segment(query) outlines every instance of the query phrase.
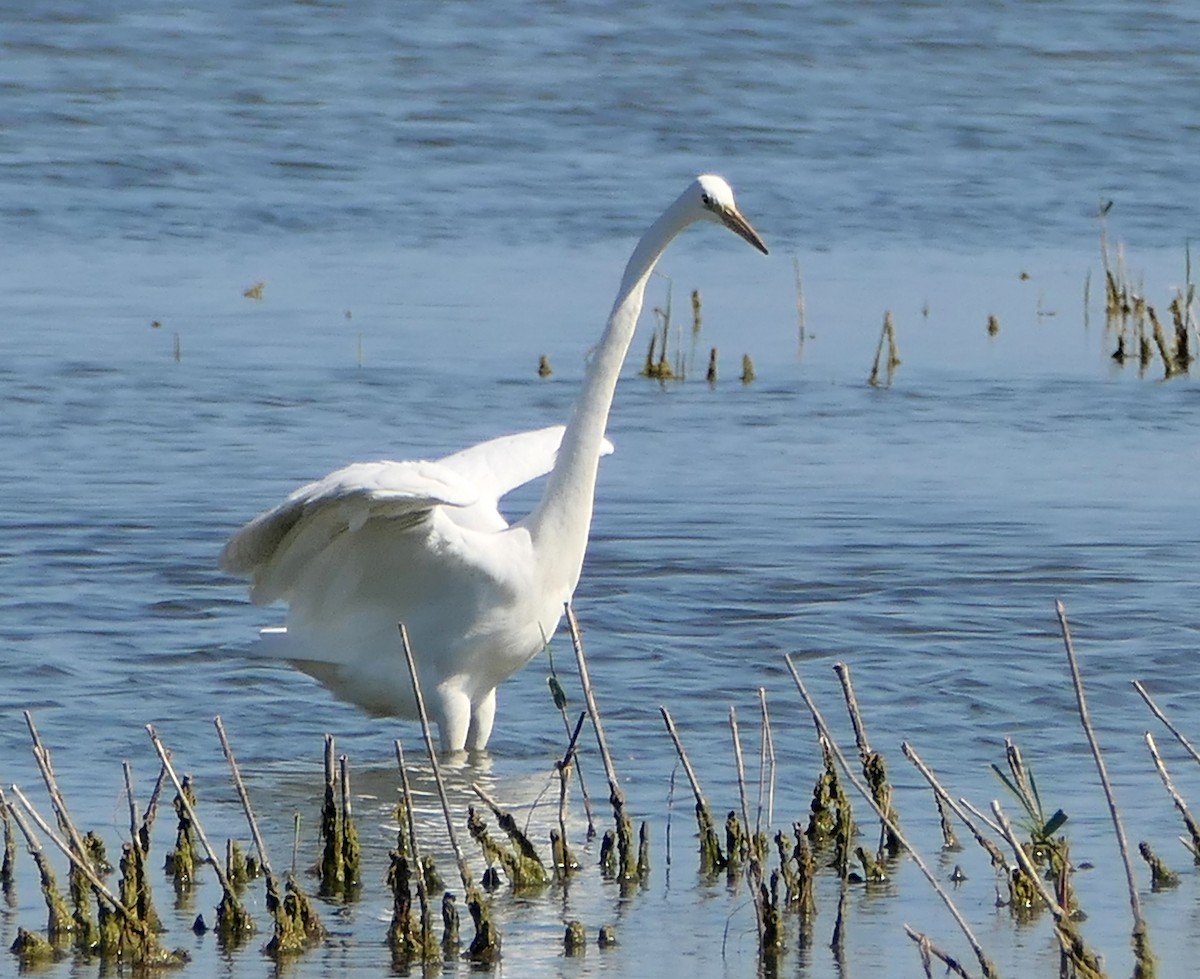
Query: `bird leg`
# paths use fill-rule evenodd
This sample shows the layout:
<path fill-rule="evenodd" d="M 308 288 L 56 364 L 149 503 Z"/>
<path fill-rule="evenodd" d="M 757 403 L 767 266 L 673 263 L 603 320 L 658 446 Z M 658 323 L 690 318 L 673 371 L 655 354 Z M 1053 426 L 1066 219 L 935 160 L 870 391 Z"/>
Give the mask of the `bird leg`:
<path fill-rule="evenodd" d="M 442 685 L 438 687 L 436 698 L 436 719 L 439 729 L 442 753 L 446 754 L 462 752 L 466 747 L 469 729 L 471 725 L 471 705 L 469 697 L 457 686 Z"/>
<path fill-rule="evenodd" d="M 466 738 L 466 746 L 469 751 L 481 751 L 485 749 L 492 731 L 496 708 L 496 690 L 493 688 L 479 701 L 472 706 L 470 723 Z"/>

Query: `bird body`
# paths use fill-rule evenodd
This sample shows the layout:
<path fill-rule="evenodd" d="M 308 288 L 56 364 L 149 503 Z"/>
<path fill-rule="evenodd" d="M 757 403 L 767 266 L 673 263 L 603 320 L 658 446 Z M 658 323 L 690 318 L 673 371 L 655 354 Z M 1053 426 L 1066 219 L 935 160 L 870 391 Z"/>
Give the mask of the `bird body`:
<path fill-rule="evenodd" d="M 443 751 L 483 750 L 493 727 L 496 686 L 534 657 L 554 632 L 579 579 L 587 543 L 599 457 L 613 450 L 604 435 L 615 387 L 640 313 L 646 283 L 665 247 L 688 224 L 705 218 L 723 223 L 765 253 L 766 246 L 737 210 L 729 187 L 719 176 L 698 177 L 642 237 L 628 264 L 604 332 L 588 363 L 582 389 L 567 425 L 500 437 L 435 461 L 357 463 L 303 487 L 235 533 L 221 554 L 221 568 L 251 577 L 251 599 L 258 605 L 284 599 L 289 605 L 286 629 L 266 629 L 262 635 L 264 651 L 289 661 L 330 688 L 335 695 L 377 715 L 417 716 L 415 698 L 400 644 L 398 626 L 403 623 L 410 637 L 422 689 L 438 724 Z M 509 527 L 497 504 L 505 492 L 549 472 L 542 500 L 529 515 Z"/>

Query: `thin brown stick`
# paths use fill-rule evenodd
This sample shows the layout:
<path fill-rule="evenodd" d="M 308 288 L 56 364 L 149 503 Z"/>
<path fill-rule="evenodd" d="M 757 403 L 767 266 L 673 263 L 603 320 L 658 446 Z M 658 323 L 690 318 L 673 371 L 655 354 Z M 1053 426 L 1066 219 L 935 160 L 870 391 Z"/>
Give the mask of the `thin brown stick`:
<path fill-rule="evenodd" d="M 736 712 L 736 708 L 732 704 L 729 708 L 729 722 L 734 752 L 743 823 L 746 833 L 750 837 L 747 873 L 755 909 L 760 947 L 765 934 L 765 921 L 762 890 L 762 869 L 754 833 L 750 824 L 744 765 Z"/>
<path fill-rule="evenodd" d="M 820 733 L 827 741 L 831 751 L 847 777 L 880 818 L 895 835 L 946 906 L 970 945 L 978 960 L 985 977 L 995 977 L 998 973 L 955 904 L 915 848 L 907 841 L 894 821 L 880 808 L 867 787 L 855 775 L 832 735 L 822 715 L 807 690 L 790 656 L 785 654 L 785 661 L 802 698 L 807 706 Z"/>
<path fill-rule="evenodd" d="M 31 712 L 26 709 L 23 713 L 33 744 L 33 753 L 39 767 L 60 827 L 82 859 L 86 860 L 87 850 L 77 829 L 71 819 L 52 767 L 50 753 L 43 743 L 35 726 Z"/>
<path fill-rule="evenodd" d="M 1186 803 L 1182 796 L 1177 790 L 1158 751 L 1153 737 L 1150 732 L 1144 732 L 1144 738 L 1158 773 L 1175 806 L 1180 813 L 1191 837 L 1191 843 L 1187 845 L 1192 854 L 1194 861 L 1200 860 L 1200 828 L 1194 820 Z"/>
<path fill-rule="evenodd" d="M 1131 910 L 1134 922 L 1133 933 L 1136 942 L 1142 940 L 1146 933 L 1146 924 L 1141 911 L 1136 879 L 1127 840 L 1117 807 L 1110 780 L 1090 718 L 1063 602 L 1056 600 L 1056 608 L 1075 691 L 1080 718 L 1095 761 L 1108 804 L 1126 874 Z"/>
<path fill-rule="evenodd" d="M 872 752 L 866 733 L 852 684 L 849 666 L 842 662 L 834 662 L 833 668 L 841 684 L 848 711 L 854 731 L 858 750 L 861 761 L 865 762 Z"/>
<path fill-rule="evenodd" d="M 152 724 L 147 724 L 146 729 L 166 772 L 175 788 L 182 805 L 192 824 L 213 868 L 224 893 L 234 894 L 233 885 L 226 875 L 223 862 L 207 838 L 197 814 L 187 796 L 180 780 L 171 763 L 169 753 L 163 744 Z"/>
<path fill-rule="evenodd" d="M 1068 912 L 1058 902 L 1055 896 L 1044 884 L 1041 873 L 1034 865 L 1027 852 L 1016 835 L 1002 809 L 998 800 L 992 800 L 991 805 L 1000 833 L 1011 849 L 1017 862 L 1037 891 L 1045 904 L 1056 919 L 1069 919 Z"/>
<path fill-rule="evenodd" d="M 632 822 L 627 812 L 625 796 L 620 786 L 604 732 L 602 720 L 596 702 L 586 662 L 582 639 L 576 618 L 570 604 L 566 603 L 564 607 L 585 700 L 596 736 L 610 790 L 610 804 L 613 811 L 617 837 L 620 878 L 625 881 L 639 880 L 641 874 L 632 837 Z"/>
<path fill-rule="evenodd" d="M 660 712 L 664 720 L 668 732 L 673 742 L 692 789 L 696 802 L 707 809 L 708 805 L 696 775 L 680 739 L 669 711 L 665 706 L 660 705 Z"/>
<path fill-rule="evenodd" d="M 133 777 L 129 761 L 123 760 L 122 765 L 130 818 L 131 845 L 140 846 L 138 827 L 139 820 L 137 803 L 133 788 Z"/>
<path fill-rule="evenodd" d="M 766 784 L 766 824 L 768 828 L 774 823 L 774 799 L 776 783 L 776 756 L 765 687 L 758 687 L 761 718 L 760 771 L 758 810 L 755 827 L 761 830 L 763 785 Z"/>
<path fill-rule="evenodd" d="M 566 806 L 570 775 L 576 755 L 576 745 L 586 717 L 586 711 L 581 711 L 574 729 L 571 733 L 567 747 L 561 760 L 556 761 L 555 766 L 559 779 L 560 789 L 559 796 L 558 817 L 561 851 L 561 872 L 564 879 L 568 877 L 574 868 L 569 846 L 566 822 Z M 553 853 L 552 858 L 557 870 L 559 864 Z M 591 824 L 589 812 L 589 828 Z"/>
<path fill-rule="evenodd" d="M 165 766 L 161 766 L 146 807 L 139 833 L 143 843 L 144 852 L 149 852 L 149 847 L 152 827 L 156 817 L 162 789 L 166 779 L 166 771 Z"/>
<path fill-rule="evenodd" d="M 596 736 L 611 793 L 623 803 L 624 799 L 620 786 L 604 732 L 602 720 L 597 707 L 585 657 L 577 620 L 571 605 L 567 602 L 564 606 L 586 704 Z"/>
<path fill-rule="evenodd" d="M 238 766 L 220 716 L 215 716 L 214 722 L 224 755 L 230 767 L 235 788 L 242 803 L 266 882 L 269 888 L 277 895 L 281 893 L 276 885 L 276 879 L 271 867 L 264 842 L 260 831 Z"/>
<path fill-rule="evenodd" d="M 1156 718 L 1160 720 L 1175 737 L 1196 762 L 1200 763 L 1200 753 L 1182 733 L 1170 720 L 1151 697 L 1140 680 L 1133 680 L 1132 685 L 1145 702 Z"/>
<path fill-rule="evenodd" d="M 457 838 L 448 798 L 442 777 L 436 749 L 416 666 L 406 627 L 402 622 L 399 627 L 404 654 L 411 678 L 423 735 L 435 782 L 441 802 L 449 838 L 456 860 L 464 889 L 472 887 L 472 877 L 465 856 Z"/>
<path fill-rule="evenodd" d="M 939 799 L 954 812 L 972 834 L 978 844 L 988 853 L 993 867 L 1000 869 L 1005 868 L 1007 863 L 1002 852 L 991 839 L 983 835 L 974 822 L 959 803 L 952 799 L 929 768 L 925 764 L 908 742 L 901 742 L 901 751 L 919 771 L 930 785 Z"/>
<path fill-rule="evenodd" d="M 921 952 L 924 967 L 927 976 L 931 975 L 931 964 L 928 956 L 936 957 L 944 964 L 948 973 L 953 973 L 965 979 L 972 979 L 971 975 L 956 959 L 945 952 L 932 942 L 926 934 L 917 931 L 906 923 L 904 927 L 906 933 L 918 946 Z"/>

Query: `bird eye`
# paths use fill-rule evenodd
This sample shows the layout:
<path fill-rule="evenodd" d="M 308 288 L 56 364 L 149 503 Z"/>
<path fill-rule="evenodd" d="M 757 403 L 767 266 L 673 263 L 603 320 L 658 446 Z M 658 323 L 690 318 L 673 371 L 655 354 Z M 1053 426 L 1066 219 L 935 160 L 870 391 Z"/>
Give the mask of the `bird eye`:
<path fill-rule="evenodd" d="M 711 196 L 705 191 L 702 195 L 702 202 L 705 207 L 710 208 L 713 206 L 713 200 Z"/>

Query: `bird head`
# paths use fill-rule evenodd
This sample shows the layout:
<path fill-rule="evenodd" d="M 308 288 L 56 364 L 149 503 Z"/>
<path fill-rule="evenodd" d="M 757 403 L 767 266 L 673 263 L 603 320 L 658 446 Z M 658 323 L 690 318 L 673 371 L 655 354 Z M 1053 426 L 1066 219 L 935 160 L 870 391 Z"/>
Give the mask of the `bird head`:
<path fill-rule="evenodd" d="M 761 237 L 740 212 L 736 204 L 732 189 L 722 177 L 714 174 L 705 174 L 696 178 L 693 186 L 694 198 L 704 218 L 721 224 L 737 234 L 764 254 L 768 254 L 768 249 Z"/>

